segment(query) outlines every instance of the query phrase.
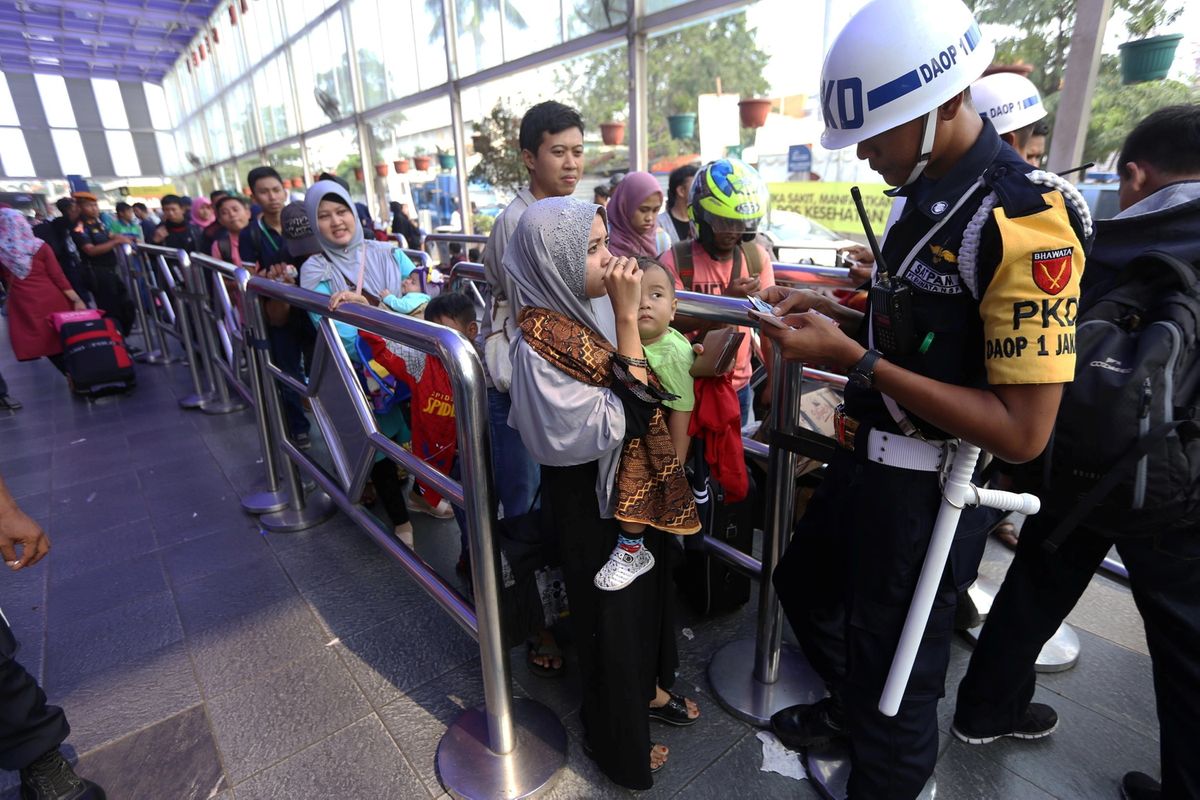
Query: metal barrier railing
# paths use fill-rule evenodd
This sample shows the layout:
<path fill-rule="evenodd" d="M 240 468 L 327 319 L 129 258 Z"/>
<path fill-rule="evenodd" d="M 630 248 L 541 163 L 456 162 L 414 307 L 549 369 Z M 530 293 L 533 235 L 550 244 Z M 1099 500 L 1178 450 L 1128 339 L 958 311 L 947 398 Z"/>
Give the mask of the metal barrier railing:
<path fill-rule="evenodd" d="M 782 643 L 783 613 L 770 578 L 792 533 L 795 498 L 795 466 L 801 453 L 744 439 L 743 444 L 751 454 L 767 458 L 766 520 L 761 561 L 713 537 L 697 534 L 710 554 L 760 582 L 756 639 L 734 641 L 714 654 L 709 666 L 709 678 L 719 702 L 737 717 L 760 726 L 767 725 L 773 713 L 793 704 L 814 702 L 824 694 L 825 686 L 798 650 Z M 806 375 L 831 384 L 845 383 L 845 379 L 830 373 L 806 370 L 800 363 L 784 361 L 776 350 L 772 404 L 774 431 L 812 450 L 813 455 L 825 455 L 833 444 L 832 440 L 798 427 L 802 382 Z M 677 292 L 678 313 L 706 320 L 754 328 L 756 324 L 748 317 L 749 305 L 745 299 L 681 292 Z M 464 261 L 454 267 L 450 276 L 466 279 L 470 284 L 486 281 L 482 265 Z"/>
<path fill-rule="evenodd" d="M 216 345 L 216 341 L 226 316 L 224 309 L 219 317 L 214 310 L 213 299 L 205 271 L 193 264 L 191 255 L 182 250 L 177 250 L 177 260 L 183 277 L 184 303 L 188 306 L 197 339 L 196 348 L 200 357 L 206 381 L 214 398 L 201 406 L 203 412 L 209 414 L 225 414 L 244 409 L 245 403 L 231 396 L 226 378 L 236 386 L 238 382 L 235 376 L 237 362 L 233 361 L 234 367 L 228 373 L 220 368 L 225 363 Z M 228 296 L 224 300 L 228 308 Z"/>
<path fill-rule="evenodd" d="M 165 320 L 155 314 L 154 323 L 160 334 L 167 334 L 182 342 L 194 392 L 180 399 L 178 404 L 183 408 L 204 410 L 218 402 L 211 383 L 203 384 L 201 377 L 201 368 L 208 377 L 212 371 L 195 342 L 194 335 L 195 327 L 183 283 L 183 270 L 179 264 L 181 250 L 141 243 L 134 246 L 134 252 L 144 265 L 143 274 L 151 277 L 157 308 L 162 310 Z"/>
<path fill-rule="evenodd" d="M 473 345 L 456 331 L 424 321 L 352 304 L 330 312 L 326 296 L 261 278 L 251 278 L 245 270 L 237 270 L 237 281 L 246 289 L 244 310 L 255 340 L 255 354 L 266 411 L 264 440 L 274 444 L 285 485 L 289 506 L 259 519 L 267 530 L 297 530 L 315 525 L 333 513 L 334 503 L 405 569 L 442 609 L 480 643 L 485 706 L 465 711 L 449 728 L 438 746 L 437 767 L 447 790 L 455 797 L 525 797 L 548 785 L 566 760 L 567 732 L 552 710 L 528 700 L 513 701 L 508 658 L 501 632 L 499 564 L 494 532 L 487 403 L 482 366 Z M 351 363 L 334 326 L 335 320 L 438 356 L 451 377 L 462 482 L 451 479 L 380 433 Z M 473 605 L 357 502 L 377 451 L 399 463 L 465 511 L 475 600 Z M 281 300 L 302 311 L 318 315 L 318 341 L 308 387 L 287 375 L 270 361 L 263 298 Z M 332 474 L 288 440 L 279 394 L 271 389 L 273 382 L 307 395 L 330 448 L 336 474 Z M 302 469 L 321 489 L 305 497 L 297 469 Z"/>
<path fill-rule="evenodd" d="M 179 363 L 182 359 L 172 356 L 169 351 L 154 308 L 153 286 L 152 277 L 146 274 L 145 265 L 141 257 L 135 254 L 131 244 L 124 244 L 113 251 L 116 255 L 119 267 L 134 305 L 138 331 L 143 343 L 142 352 L 133 357 L 137 362 L 155 365 L 162 365 L 170 363 Z"/>
<path fill-rule="evenodd" d="M 844 289 L 857 288 L 861 282 L 852 278 L 848 268 L 773 262 L 772 267 L 776 283 L 780 285 L 818 289 Z"/>

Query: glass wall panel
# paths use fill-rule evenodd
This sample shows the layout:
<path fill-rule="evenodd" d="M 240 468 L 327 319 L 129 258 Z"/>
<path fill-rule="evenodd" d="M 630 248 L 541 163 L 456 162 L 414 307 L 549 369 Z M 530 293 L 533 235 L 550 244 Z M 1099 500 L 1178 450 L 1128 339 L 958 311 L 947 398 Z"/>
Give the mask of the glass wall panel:
<path fill-rule="evenodd" d="M 625 3 L 612 0 L 562 0 L 566 16 L 567 38 L 572 39 L 597 31 L 623 25 L 628 21 L 627 7 Z"/>
<path fill-rule="evenodd" d="M 172 112 L 167 102 L 168 95 L 163 86 L 147 83 L 142 83 L 150 115 L 152 127 L 157 130 L 171 130 L 174 124 L 180 120 L 177 116 L 172 116 Z"/>
<path fill-rule="evenodd" d="M 293 46 L 292 63 L 300 104 L 300 119 L 305 129 L 312 129 L 353 114 L 353 96 L 350 83 L 348 55 L 341 15 L 333 15 Z"/>
<path fill-rule="evenodd" d="M 287 10 L 286 23 L 289 36 L 293 36 L 309 23 L 318 17 L 332 4 L 334 0 L 287 0 Z"/>
<path fill-rule="evenodd" d="M 440 99 L 392 112 L 367 121 L 372 138 L 371 149 L 377 159 L 389 164 L 401 158 L 412 159 L 419 155 L 430 155 L 435 162 L 439 147 L 445 152 L 453 153 L 453 140 L 449 102 L 447 99 Z"/>
<path fill-rule="evenodd" d="M 141 175 L 142 173 L 131 133 L 126 130 L 107 130 L 105 135 L 112 160 L 116 176 L 123 177 L 133 177 Z"/>
<path fill-rule="evenodd" d="M 354 0 L 350 7 L 352 32 L 357 53 L 357 62 L 363 88 L 365 108 L 371 108 L 393 99 L 417 91 L 417 61 L 412 43 L 411 10 L 407 3 L 398 3 L 391 0 Z"/>
<path fill-rule="evenodd" d="M 71 102 L 63 78 L 55 75 L 36 74 L 34 78 L 44 109 L 48 124 L 52 127 L 65 127 L 72 128 L 76 126 L 76 122 Z"/>
<path fill-rule="evenodd" d="M 228 118 L 231 154 L 241 154 L 257 147 L 254 119 L 255 110 L 253 105 L 249 82 L 242 82 L 227 93 L 225 101 L 226 114 Z"/>
<path fill-rule="evenodd" d="M 263 135 L 266 142 L 277 141 L 299 133 L 299 128 L 296 122 L 296 114 L 287 71 L 286 56 L 280 55 L 262 67 L 254 76 L 254 92 L 263 129 Z"/>
<path fill-rule="evenodd" d="M 501 63 L 503 59 L 501 38 L 493 33 L 500 29 L 500 17 L 499 0 L 453 0 L 456 4 L 458 38 L 457 53 L 460 75 L 468 75 Z M 515 8 L 506 5 L 505 18 L 516 27 L 529 25 Z"/>
<path fill-rule="evenodd" d="M 224 117 L 220 103 L 214 103 L 207 106 L 203 114 L 204 122 L 208 135 L 208 143 L 212 160 L 217 161 L 227 158 L 231 155 L 229 134 L 226 128 Z"/>
<path fill-rule="evenodd" d="M 0 125 L 7 125 L 15 126 L 19 125 L 19 120 L 11 94 L 6 76 L 0 72 Z"/>
<path fill-rule="evenodd" d="M 349 183 L 351 195 L 361 200 L 365 195 L 364 184 L 365 175 L 359 153 L 357 135 L 353 126 L 347 126 L 316 137 L 307 138 L 306 143 L 310 168 L 315 175 L 325 171 L 337 174 Z"/>
<path fill-rule="evenodd" d="M 250 4 L 250 10 L 239 18 L 239 26 L 242 30 L 241 34 L 245 40 L 250 65 L 256 64 L 266 57 L 283 42 L 283 16 L 274 0 L 265 0 Z"/>
<path fill-rule="evenodd" d="M 214 60 L 206 55 L 193 70 L 197 87 L 197 99 L 199 105 L 205 103 L 215 95 L 219 87 Z"/>
<path fill-rule="evenodd" d="M 183 171 L 185 167 L 181 160 L 176 137 L 172 133 L 156 132 L 155 136 L 163 169 L 165 175 L 175 175 Z"/>
<path fill-rule="evenodd" d="M 93 78 L 91 81 L 103 127 L 111 129 L 128 129 L 130 126 L 118 83 L 114 80 Z"/>
<path fill-rule="evenodd" d="M 50 132 L 63 174 L 90 175 L 90 170 L 79 132 L 72 129 L 55 129 Z"/>
<path fill-rule="evenodd" d="M 207 145 L 203 124 L 203 115 L 197 115 L 186 127 L 185 141 L 182 146 L 183 155 L 189 165 L 196 167 L 202 163 L 212 161 Z"/>
<path fill-rule="evenodd" d="M 562 42 L 563 27 L 560 4 L 543 0 L 506 0 L 503 22 L 503 38 L 504 60 L 510 61 L 525 55 L 545 49 Z"/>
<path fill-rule="evenodd" d="M 409 24 L 413 40 L 413 52 L 420 55 L 417 61 L 417 81 L 420 89 L 426 89 L 443 84 L 447 81 L 447 73 L 444 44 L 445 40 L 442 22 L 442 0 L 409 0 L 411 19 Z M 413 92 L 398 90 L 396 95 L 403 96 Z"/>
<path fill-rule="evenodd" d="M 227 86 L 233 83 L 246 72 L 247 64 L 243 49 L 237 38 L 240 34 L 239 28 L 231 24 L 227 9 L 220 6 L 218 13 L 214 15 L 212 27 L 220 41 L 214 44 L 212 55 L 217 59 L 217 66 L 222 84 Z"/>
<path fill-rule="evenodd" d="M 6 175 L 16 177 L 33 177 L 35 171 L 23 132 L 18 128 L 0 128 L 0 161 Z"/>
<path fill-rule="evenodd" d="M 312 181 L 303 175 L 303 162 L 299 145 L 289 145 L 284 147 L 269 150 L 267 154 L 267 163 L 277 170 L 285 182 L 292 182 L 292 187 L 301 189 Z M 244 172 L 241 177 L 244 183 L 245 179 Z"/>
<path fill-rule="evenodd" d="M 263 159 L 257 154 L 251 154 L 247 156 L 239 159 L 236 163 L 236 173 L 231 182 L 231 186 L 236 186 L 238 191 L 249 196 L 249 188 L 247 184 L 247 177 L 250 171 L 256 167 L 264 165 Z"/>

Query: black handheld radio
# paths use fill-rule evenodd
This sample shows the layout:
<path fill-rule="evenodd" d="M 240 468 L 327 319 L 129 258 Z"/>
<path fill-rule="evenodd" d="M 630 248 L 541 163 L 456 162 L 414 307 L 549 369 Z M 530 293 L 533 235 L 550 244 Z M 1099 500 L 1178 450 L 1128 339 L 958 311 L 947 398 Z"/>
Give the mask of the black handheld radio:
<path fill-rule="evenodd" d="M 868 243 L 875 259 L 876 276 L 869 293 L 872 328 L 874 347 L 886 356 L 907 355 L 912 351 L 914 342 L 912 296 L 910 286 L 891 277 L 881 252 L 865 209 L 859 188 L 854 186 L 851 193 L 864 228 Z"/>

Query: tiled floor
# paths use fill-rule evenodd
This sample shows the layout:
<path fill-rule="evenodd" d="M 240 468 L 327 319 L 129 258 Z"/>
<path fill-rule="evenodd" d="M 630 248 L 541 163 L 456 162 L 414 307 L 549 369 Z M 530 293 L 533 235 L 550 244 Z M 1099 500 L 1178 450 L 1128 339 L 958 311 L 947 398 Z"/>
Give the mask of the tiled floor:
<path fill-rule="evenodd" d="M 136 393 L 91 404 L 73 399 L 47 362 L 16 364 L 1 333 L 0 369 L 25 410 L 0 417 L 0 473 L 21 503 L 49 532 L 55 547 L 45 563 L 23 573 L 0 575 L 0 602 L 24 646 L 17 657 L 67 712 L 73 731 L 68 743 L 84 772 L 102 782 L 114 800 L 208 798 L 422 798 L 443 796 L 433 761 L 442 731 L 461 709 L 483 700 L 476 645 L 344 516 L 296 534 L 264 534 L 238 507 L 238 495 L 260 470 L 250 413 L 214 417 L 177 408 L 176 398 L 189 390 L 185 368 L 140 366 Z M 1128 769 L 1157 770 L 1157 728 L 1143 631 L 1126 586 L 1099 576 L 1070 620 L 1079 627 L 1084 653 L 1075 670 L 1042 677 L 1040 693 L 1062 716 L 1061 730 L 1047 741 L 968 748 L 944 735 L 938 775 L 941 798 L 1116 798 L 1116 779 Z M 738 614 L 712 620 L 686 620 L 680 685 L 700 700 L 706 716 L 695 728 L 654 731 L 671 749 L 671 762 L 647 797 L 728 798 L 816 798 L 811 785 L 761 770 L 763 750 L 754 730 L 724 713 L 712 697 L 704 671 L 710 653 L 732 638 L 753 636 L 753 602 Z M 514 692 L 541 700 L 560 714 L 571 736 L 570 760 L 549 795 L 557 799 L 625 796 L 602 777 L 580 751 L 576 679 L 550 683 L 531 676 L 513 651 Z M 450 525 L 417 517 L 417 550 L 452 581 L 458 532 Z M 955 646 L 942 722 L 948 726 L 955 683 L 966 668 L 969 648 Z M 993 546 L 983 570 L 999 579 L 1010 555 Z M 16 797 L 15 774 L 0 772 L 0 797 Z"/>

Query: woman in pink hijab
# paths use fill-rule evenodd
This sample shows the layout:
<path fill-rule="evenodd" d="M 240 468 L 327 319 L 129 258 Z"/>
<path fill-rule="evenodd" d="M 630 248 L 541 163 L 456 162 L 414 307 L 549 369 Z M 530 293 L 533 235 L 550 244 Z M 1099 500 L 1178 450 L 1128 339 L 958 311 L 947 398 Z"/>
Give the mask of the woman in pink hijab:
<path fill-rule="evenodd" d="M 636 257 L 642 256 L 653 258 L 667 246 L 659 243 L 657 218 L 662 206 L 663 192 L 657 180 L 650 173 L 638 171 L 629 173 L 622 179 L 613 192 L 607 209 L 610 228 L 609 251 L 617 256 Z"/>

